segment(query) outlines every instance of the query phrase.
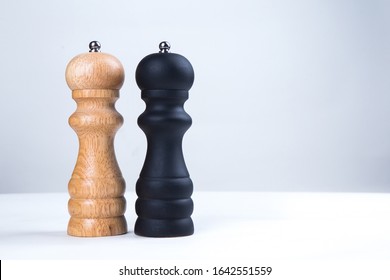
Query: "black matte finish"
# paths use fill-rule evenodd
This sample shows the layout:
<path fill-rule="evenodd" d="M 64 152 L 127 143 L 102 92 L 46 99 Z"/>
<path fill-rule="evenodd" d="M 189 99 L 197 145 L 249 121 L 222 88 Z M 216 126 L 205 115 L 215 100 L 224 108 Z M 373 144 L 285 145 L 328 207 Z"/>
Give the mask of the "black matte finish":
<path fill-rule="evenodd" d="M 168 237 L 185 236 L 193 234 L 194 228 L 191 216 L 193 209 L 193 202 L 191 198 L 193 190 L 193 185 L 186 167 L 182 150 L 182 141 L 184 134 L 192 124 L 191 118 L 184 110 L 183 106 L 188 97 L 188 91 L 194 82 L 194 71 L 189 61 L 181 55 L 170 53 L 156 53 L 145 57 L 139 64 L 136 70 L 136 80 L 139 87 L 142 91 L 141 96 L 146 104 L 146 110 L 138 117 L 138 124 L 146 135 L 148 144 L 145 162 L 136 185 L 136 190 L 138 197 L 135 208 L 138 216 L 134 230 L 137 235 L 152 237 Z"/>

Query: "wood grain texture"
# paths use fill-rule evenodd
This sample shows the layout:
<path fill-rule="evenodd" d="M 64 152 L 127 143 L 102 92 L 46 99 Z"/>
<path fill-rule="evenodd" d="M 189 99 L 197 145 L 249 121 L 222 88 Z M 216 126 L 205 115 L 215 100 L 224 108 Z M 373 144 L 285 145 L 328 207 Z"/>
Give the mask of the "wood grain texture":
<path fill-rule="evenodd" d="M 68 209 L 71 216 L 68 226 L 68 234 L 73 236 L 88 237 L 109 236 L 127 233 L 127 225 L 124 215 L 126 208 L 126 201 L 124 197 L 125 183 L 116 159 L 114 148 L 114 136 L 123 123 L 123 117 L 115 110 L 115 103 L 119 97 L 119 91 L 124 81 L 124 70 L 119 60 L 109 54 L 101 53 L 85 53 L 77 56 L 71 60 L 66 69 L 66 80 L 72 92 L 72 98 L 77 102 L 77 110 L 69 117 L 69 124 L 78 135 L 79 143 L 79 152 L 73 173 L 68 185 L 68 190 L 71 198 L 68 203 Z"/>

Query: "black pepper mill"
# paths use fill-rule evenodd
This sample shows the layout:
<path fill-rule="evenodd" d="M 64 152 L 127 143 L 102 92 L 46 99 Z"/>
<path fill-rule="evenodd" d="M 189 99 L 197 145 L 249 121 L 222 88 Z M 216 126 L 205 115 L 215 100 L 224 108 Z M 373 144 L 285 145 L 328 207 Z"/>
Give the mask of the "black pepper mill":
<path fill-rule="evenodd" d="M 141 96 L 146 104 L 146 110 L 138 117 L 138 124 L 147 136 L 147 151 L 145 161 L 136 185 L 136 192 L 138 196 L 135 207 L 138 218 L 135 224 L 135 234 L 150 237 L 170 237 L 185 236 L 193 234 L 194 228 L 191 216 L 193 209 L 193 202 L 191 198 L 193 190 L 193 185 L 186 167 L 182 150 L 182 141 L 184 134 L 192 124 L 192 119 L 185 111 L 183 107 L 184 103 L 188 98 L 188 92 L 194 82 L 194 71 L 189 61 L 181 55 L 169 52 L 170 46 L 168 42 L 163 42 L 159 44 L 160 52 L 149 55 L 142 59 L 136 70 L 136 81 L 141 91 Z"/>

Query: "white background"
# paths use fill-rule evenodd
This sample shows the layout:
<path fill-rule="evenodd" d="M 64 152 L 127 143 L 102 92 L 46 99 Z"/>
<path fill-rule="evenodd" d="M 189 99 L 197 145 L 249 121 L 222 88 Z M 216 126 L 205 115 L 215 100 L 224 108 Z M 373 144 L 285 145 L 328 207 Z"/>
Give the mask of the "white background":
<path fill-rule="evenodd" d="M 90 40 L 100 40 L 103 51 L 117 56 L 125 66 L 126 78 L 117 107 L 126 121 L 117 134 L 115 145 L 117 157 L 129 191 L 133 189 L 144 159 L 146 146 L 144 135 L 136 124 L 137 117 L 145 108 L 134 78 L 135 67 L 143 57 L 158 50 L 158 43 L 163 40 L 171 41 L 171 51 L 185 55 L 192 63 L 197 76 L 185 109 L 193 117 L 193 125 L 185 135 L 184 149 L 187 165 L 197 190 L 322 191 L 390 191 L 390 2 L 385 0 L 357 1 L 338 0 L 330 1 L 277 0 L 261 1 L 178 1 L 78 0 L 56 1 L 0 0 L 0 128 L 0 192 L 65 192 L 76 160 L 78 145 L 76 135 L 66 121 L 76 108 L 64 78 L 65 67 L 72 57 L 87 50 Z"/>

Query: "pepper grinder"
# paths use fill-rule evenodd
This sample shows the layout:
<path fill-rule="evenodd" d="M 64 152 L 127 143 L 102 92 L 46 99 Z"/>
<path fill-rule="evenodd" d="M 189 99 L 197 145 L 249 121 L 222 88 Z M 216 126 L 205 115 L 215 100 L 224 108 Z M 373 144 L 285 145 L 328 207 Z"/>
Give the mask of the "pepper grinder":
<path fill-rule="evenodd" d="M 124 81 L 124 72 L 123 67 L 119 60 L 112 55 L 100 52 L 100 44 L 96 40 L 89 44 L 90 51 L 74 57 L 66 67 L 66 80 L 69 87 L 72 91 L 72 98 L 77 102 L 77 110 L 69 117 L 69 124 L 78 135 L 79 143 L 79 151 L 76 164 L 68 186 L 70 197 L 68 204 L 68 209 L 71 216 L 68 226 L 68 234 L 73 236 L 86 237 L 107 236 L 123 234 L 127 232 L 127 225 L 124 215 L 126 207 L 126 201 L 124 197 L 125 183 L 116 159 L 114 149 L 114 140 L 115 134 L 123 122 L 123 117 L 115 110 L 115 103 L 119 96 L 119 91 Z"/>
<path fill-rule="evenodd" d="M 182 150 L 182 141 L 184 134 L 192 124 L 192 119 L 185 111 L 183 107 L 184 103 L 188 98 L 188 92 L 194 81 L 194 70 L 189 61 L 181 55 L 169 52 L 170 44 L 165 41 L 159 44 L 160 52 L 148 55 L 139 62 L 136 71 L 136 82 L 141 91 L 141 97 L 146 104 L 146 110 L 138 117 L 138 124 L 145 134 L 147 139 L 147 148 L 146 157 L 136 185 L 136 192 L 138 196 L 135 207 L 138 217 L 136 221 L 134 231 L 136 235 L 151 237 L 170 237 L 185 236 L 193 234 L 194 228 L 191 216 L 193 209 L 193 202 L 191 198 L 193 190 L 193 185 L 186 167 Z"/>

